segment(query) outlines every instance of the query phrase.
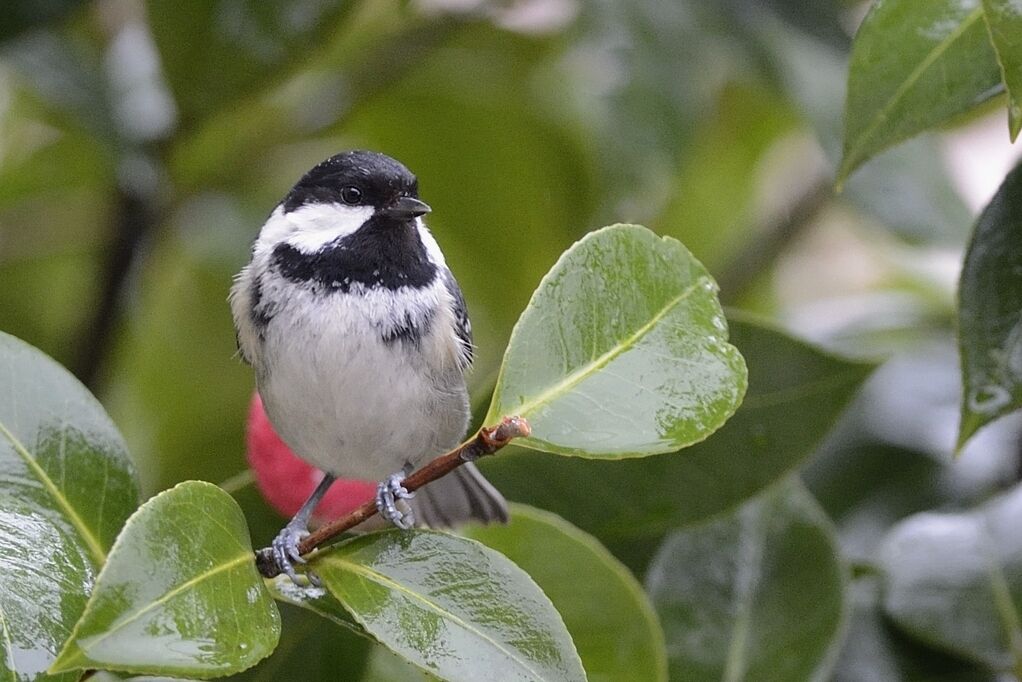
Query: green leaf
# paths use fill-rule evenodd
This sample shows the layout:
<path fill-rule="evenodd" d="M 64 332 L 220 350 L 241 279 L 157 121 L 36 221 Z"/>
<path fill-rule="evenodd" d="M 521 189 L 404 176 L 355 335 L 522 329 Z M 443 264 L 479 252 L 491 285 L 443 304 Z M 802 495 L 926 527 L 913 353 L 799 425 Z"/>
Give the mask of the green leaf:
<path fill-rule="evenodd" d="M 141 674 L 205 678 L 221 676 L 245 670 L 274 650 L 280 633 L 280 616 L 257 571 L 243 515 L 231 496 L 211 484 L 190 480 L 147 501 L 128 521 L 98 578 L 87 608 L 51 669 L 57 671 L 98 668 Z"/>
<path fill-rule="evenodd" d="M 352 633 L 365 638 L 372 639 L 368 634 L 333 595 L 322 587 L 296 585 L 288 576 L 279 576 L 267 584 L 274 599 L 306 610 L 328 620 Z"/>
<path fill-rule="evenodd" d="M 958 449 L 982 426 L 1022 406 L 1022 247 L 1022 165 L 1010 173 L 978 221 L 964 261 L 959 288 L 958 327 L 963 379 L 962 415 L 958 441 Z"/>
<path fill-rule="evenodd" d="M 0 679 L 37 680 L 52 679 L 44 674 L 83 609 L 95 575 L 117 533 L 138 503 L 137 485 L 122 437 L 97 401 L 74 377 L 41 352 L 10 336 L 0 333 L 0 494 L 0 569 L 5 577 L 0 588 Z"/>
<path fill-rule="evenodd" d="M 716 285 L 703 266 L 676 239 L 660 238 L 641 226 L 617 225 L 592 232 L 565 252 L 542 281 L 513 330 L 486 422 L 493 423 L 510 414 L 528 418 L 533 436 L 519 440 L 521 446 L 560 454 L 612 459 L 668 452 L 698 442 L 720 427 L 739 405 L 746 388 L 746 368 L 740 353 L 727 342 L 727 327 L 716 296 Z"/>
<path fill-rule="evenodd" d="M 281 610 L 282 620 L 282 633 L 280 643 L 270 656 L 252 668 L 230 678 L 242 682 L 277 682 L 283 680 L 294 680 L 298 682 L 315 682 L 333 680 L 364 680 L 362 673 L 372 652 L 381 648 L 363 634 L 356 634 L 347 628 L 338 628 L 324 622 L 321 617 L 308 610 L 301 610 L 285 604 Z"/>
<path fill-rule="evenodd" d="M 586 675 L 561 617 L 529 576 L 506 558 L 474 541 L 434 531 L 391 531 L 360 536 L 316 556 L 311 565 L 326 587 L 365 629 L 384 645 L 422 668 L 446 680 L 584 680 Z"/>
<path fill-rule="evenodd" d="M 983 9 L 978 0 L 882 0 L 875 3 L 860 27 L 853 43 L 846 105 L 844 151 L 838 177 L 839 184 L 866 160 L 884 149 L 936 125 L 946 122 L 1000 91 L 1001 80 L 996 58 L 983 19 Z"/>
<path fill-rule="evenodd" d="M 346 9 L 354 4 L 327 0 L 301 0 L 297 2 L 238 0 L 227 3 L 213 3 L 202 0 L 147 0 L 146 11 L 160 54 L 163 69 L 187 124 L 211 113 L 259 87 L 270 85 L 272 78 L 324 43 Z"/>
<path fill-rule="evenodd" d="M 880 606 L 880 581 L 876 575 L 867 575 L 853 581 L 848 594 L 853 607 L 848 632 L 833 673 L 832 682 L 860 682 L 867 680 L 890 682 L 1006 682 L 1004 678 L 985 668 L 950 656 L 921 645 L 897 631 L 884 618 Z"/>
<path fill-rule="evenodd" d="M 550 509 L 598 537 L 622 558 L 621 545 L 637 540 L 654 541 L 676 526 L 693 523 L 730 509 L 799 466 L 810 455 L 873 367 L 847 361 L 827 354 L 782 333 L 731 314 L 731 339 L 749 362 L 749 392 L 735 416 L 712 438 L 678 455 L 614 462 L 585 461 L 518 451 L 479 461 L 486 476 L 510 499 Z"/>
<path fill-rule="evenodd" d="M 642 588 L 629 571 L 592 537 L 553 514 L 521 505 L 512 505 L 509 525 L 474 526 L 466 530 L 468 536 L 502 553 L 530 575 L 549 598 L 562 617 L 577 648 L 589 680 L 652 682 L 667 679 L 667 661 L 662 631 L 653 608 Z"/>
<path fill-rule="evenodd" d="M 1022 6 L 1011 0 L 982 0 L 984 15 L 1001 70 L 1002 76 L 1009 98 L 1009 126 L 1011 139 L 1013 143 L 1022 129 Z"/>
<path fill-rule="evenodd" d="M 884 577 L 883 606 L 885 613 L 902 629 L 924 643 L 1003 671 L 1022 672 L 1022 552 L 1019 548 L 1018 520 L 1022 514 L 1022 486 L 970 512 L 949 514 L 924 513 L 913 516 L 892 528 L 878 556 Z"/>
<path fill-rule="evenodd" d="M 845 571 L 841 564 L 833 531 L 823 512 L 797 481 L 791 480 L 775 488 L 724 518 L 670 535 L 650 568 L 646 586 L 661 616 L 667 638 L 672 678 L 689 682 L 704 680 L 754 680 L 758 682 L 826 679 L 843 632 Z"/>

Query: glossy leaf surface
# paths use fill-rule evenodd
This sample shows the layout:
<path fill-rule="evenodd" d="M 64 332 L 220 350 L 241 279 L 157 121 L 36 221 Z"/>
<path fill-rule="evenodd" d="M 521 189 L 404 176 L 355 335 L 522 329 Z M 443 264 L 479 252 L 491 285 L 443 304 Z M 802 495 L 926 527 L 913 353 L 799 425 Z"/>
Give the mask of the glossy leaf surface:
<path fill-rule="evenodd" d="M 833 531 L 823 512 L 799 483 L 792 481 L 778 486 L 726 517 L 670 535 L 651 566 L 646 585 L 663 623 L 668 644 L 672 680 L 746 680 L 759 682 L 826 679 L 839 642 L 844 619 L 844 576 Z"/>
<path fill-rule="evenodd" d="M 716 285 L 703 266 L 676 239 L 660 238 L 644 227 L 618 224 L 589 234 L 565 252 L 542 281 L 512 333 L 486 422 L 495 423 L 504 415 L 519 415 L 528 418 L 534 433 L 520 445 L 559 454 L 603 458 L 619 458 L 668 452 L 705 439 L 735 411 L 746 389 L 746 369 L 741 354 L 727 342 L 727 327 L 716 294 Z"/>
<path fill-rule="evenodd" d="M 517 680 L 585 680 L 585 673 L 562 619 L 547 598 L 526 573 L 498 553 L 468 539 L 432 531 L 392 531 L 361 536 L 318 555 L 310 565 L 327 588 L 376 639 L 396 653 L 443 679 L 473 681 L 482 679 Z"/>
<path fill-rule="evenodd" d="M 952 514 L 924 513 L 909 518 L 892 529 L 879 554 L 884 577 L 883 610 L 902 629 L 923 642 L 1003 671 L 1022 671 L 1022 542 L 1018 532 L 1018 521 L 1022 516 L 1022 488 L 1018 487 L 972 512 Z"/>
<path fill-rule="evenodd" d="M 827 354 L 778 331 L 737 316 L 731 316 L 731 339 L 749 362 L 749 390 L 741 408 L 727 424 L 709 440 L 675 455 L 616 462 L 593 462 L 518 451 L 480 460 L 480 466 L 488 478 L 510 499 L 552 510 L 599 538 L 614 550 L 631 541 L 654 541 L 673 528 L 698 521 L 731 508 L 797 467 L 807 458 L 872 369 L 869 365 L 854 363 Z"/>
<path fill-rule="evenodd" d="M 1001 76 L 984 21 L 980 0 L 883 0 L 875 3 L 860 27 L 854 41 L 848 82 L 843 159 L 838 174 L 840 182 L 865 161 L 884 149 L 952 118 L 997 93 L 1001 86 Z"/>
<path fill-rule="evenodd" d="M 511 522 L 507 525 L 474 526 L 466 529 L 468 536 L 504 554 L 534 579 L 561 615 L 577 648 L 590 682 L 653 682 L 667 679 L 667 663 L 662 630 L 654 610 L 641 586 L 627 569 L 592 537 L 553 514 L 521 505 L 513 505 Z"/>
<path fill-rule="evenodd" d="M 49 678 L 44 674 L 84 608 L 95 574 L 121 526 L 137 505 L 138 490 L 122 438 L 98 402 L 74 377 L 42 353 L 10 336 L 0 333 L 0 486 L 0 567 L 5 578 L 0 585 L 0 618 L 5 636 L 0 641 L 0 679 L 36 680 Z"/>
<path fill-rule="evenodd" d="M 100 668 L 142 674 L 205 678 L 227 675 L 248 668 L 272 652 L 280 634 L 279 614 L 256 568 L 243 514 L 230 496 L 212 484 L 190 480 L 150 499 L 130 518 L 97 580 L 89 604 L 53 667 L 57 670 Z"/>
<path fill-rule="evenodd" d="M 979 219 L 964 261 L 959 288 L 959 340 L 963 378 L 962 417 L 958 441 L 959 447 L 982 426 L 1022 406 L 1022 245 L 1022 167 L 1017 167 L 1007 178 Z"/>
<path fill-rule="evenodd" d="M 1012 0 L 982 0 L 986 21 L 1002 72 L 1002 77 L 1009 96 L 1009 126 L 1012 142 L 1016 139 L 1022 126 L 1022 6 Z"/>

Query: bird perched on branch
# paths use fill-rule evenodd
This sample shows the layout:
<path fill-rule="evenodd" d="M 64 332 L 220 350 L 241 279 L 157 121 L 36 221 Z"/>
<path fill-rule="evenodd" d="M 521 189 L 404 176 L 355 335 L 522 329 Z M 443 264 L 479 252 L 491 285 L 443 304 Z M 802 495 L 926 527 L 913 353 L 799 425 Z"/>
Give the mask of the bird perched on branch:
<path fill-rule="evenodd" d="M 473 357 L 471 327 L 462 293 L 437 244 L 422 218 L 431 208 L 418 198 L 417 179 L 404 165 L 378 152 L 354 151 L 335 155 L 308 171 L 273 210 L 254 243 L 251 260 L 236 277 L 230 300 L 241 355 L 255 370 L 258 389 L 273 427 L 295 453 L 326 473 L 316 491 L 271 544 L 278 569 L 295 579 L 293 562 L 303 562 L 298 550 L 314 508 L 335 478 L 380 480 L 375 501 L 382 516 L 402 529 L 416 525 L 447 526 L 474 519 L 482 522 L 507 521 L 506 502 L 470 463 L 420 490 L 414 502 L 401 481 L 419 465 L 457 445 L 466 430 L 470 411 L 464 375 Z"/>

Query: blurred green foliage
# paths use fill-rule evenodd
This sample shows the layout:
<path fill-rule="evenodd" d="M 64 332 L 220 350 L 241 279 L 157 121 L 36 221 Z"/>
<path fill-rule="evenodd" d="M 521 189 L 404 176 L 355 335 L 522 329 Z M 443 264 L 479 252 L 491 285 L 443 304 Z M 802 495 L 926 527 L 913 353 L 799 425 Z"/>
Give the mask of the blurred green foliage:
<path fill-rule="evenodd" d="M 731 532 L 790 490 L 810 519 L 812 557 L 784 545 L 807 575 L 826 574 L 814 655 L 790 665 L 837 679 L 986 679 L 1018 663 L 957 648 L 952 636 L 907 635 L 880 618 L 878 551 L 893 523 L 925 509 L 963 510 L 1017 484 L 1020 423 L 1011 417 L 983 429 L 953 462 L 960 387 L 951 346 L 955 277 L 941 264 L 960 261 L 972 220 L 950 174 L 941 136 L 922 137 L 867 161 L 872 154 L 933 124 L 961 123 L 960 113 L 1000 91 L 997 68 L 1017 101 L 1011 34 L 1018 22 L 1007 2 L 892 2 L 872 13 L 853 53 L 851 36 L 868 8 L 852 0 L 631 0 L 361 0 L 184 0 L 9 0 L 0 19 L 0 329 L 34 344 L 70 368 L 92 388 L 125 435 L 147 496 L 185 480 L 236 481 L 245 470 L 242 429 L 253 382 L 238 358 L 225 296 L 265 215 L 306 168 L 341 149 L 365 147 L 391 154 L 418 174 L 423 196 L 435 209 L 429 222 L 466 294 L 479 350 L 471 384 L 476 403 L 486 403 L 513 324 L 544 273 L 572 242 L 603 223 L 641 222 L 682 241 L 722 285 L 721 298 L 826 346 L 887 363 L 845 409 L 868 369 L 830 355 L 736 312 L 732 336 L 750 365 L 750 399 L 730 426 L 694 450 L 635 463 L 593 464 L 509 452 L 487 465 L 489 475 L 515 499 L 543 506 L 595 535 L 641 577 L 654 556 L 656 572 L 646 580 L 679 604 L 663 581 L 700 536 Z M 288 609 L 280 649 L 247 677 L 278 680 L 284 668 L 315 678 L 341 665 L 372 680 L 403 679 L 400 660 L 308 613 Z M 280 521 L 250 486 L 235 490 L 258 545 L 271 537 Z M 956 18 L 939 33 L 906 42 L 898 34 L 900 14 L 923 11 Z M 679 615 L 673 606 L 661 614 L 670 637 L 690 636 L 704 617 L 720 630 L 734 612 Z M 744 662 L 746 640 L 731 639 L 714 651 Z M 997 19 L 994 48 L 984 42 L 980 6 Z M 864 164 L 834 195 L 845 130 L 845 170 Z M 835 525 L 826 523 L 800 484 L 781 482 L 799 474 Z M 695 665 L 668 639 L 675 671 Z M 846 563 L 857 571 L 850 594 L 841 585 Z M 847 127 L 843 83 L 852 69 Z M 341 650 L 335 667 L 313 662 Z M 767 619 L 757 637 L 786 621 Z M 946 92 L 930 85 L 953 74 Z M 904 118 L 877 124 L 903 108 Z"/>

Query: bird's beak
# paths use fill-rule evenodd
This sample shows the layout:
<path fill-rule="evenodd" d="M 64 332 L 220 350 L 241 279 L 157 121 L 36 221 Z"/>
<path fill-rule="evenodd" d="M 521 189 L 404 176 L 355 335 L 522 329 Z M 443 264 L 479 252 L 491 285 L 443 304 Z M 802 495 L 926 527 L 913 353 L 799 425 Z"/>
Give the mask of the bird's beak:
<path fill-rule="evenodd" d="M 431 211 L 430 206 L 421 200 L 407 196 L 401 196 L 396 199 L 388 206 L 378 211 L 382 214 L 393 219 L 408 220 L 421 216 Z"/>

